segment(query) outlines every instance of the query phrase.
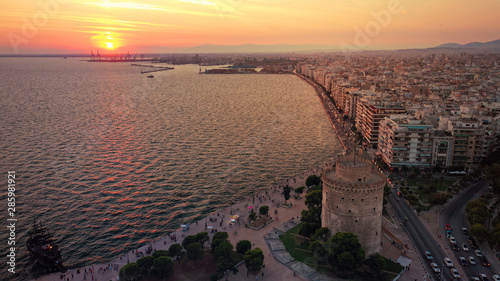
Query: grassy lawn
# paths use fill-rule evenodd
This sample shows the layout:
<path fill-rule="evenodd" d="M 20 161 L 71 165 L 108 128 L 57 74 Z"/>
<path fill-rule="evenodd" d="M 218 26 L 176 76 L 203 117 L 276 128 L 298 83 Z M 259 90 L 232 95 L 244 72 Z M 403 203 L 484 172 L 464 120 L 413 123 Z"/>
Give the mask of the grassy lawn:
<path fill-rule="evenodd" d="M 322 264 L 316 261 L 313 256 L 312 252 L 310 252 L 308 248 L 310 244 L 309 240 L 305 239 L 298 235 L 301 224 L 291 229 L 285 234 L 280 236 L 280 239 L 285 246 L 287 250 L 292 257 L 298 261 L 302 262 L 314 268 L 319 272 L 333 278 L 339 278 L 332 270 L 327 264 Z M 387 259 L 385 259 L 385 266 L 384 270 L 387 271 L 384 275 L 384 280 L 390 281 L 399 274 L 402 269 L 402 266 Z M 363 276 L 362 277 L 363 273 L 359 273 L 361 278 L 363 278 L 359 280 L 370 280 L 368 279 L 363 279 L 364 277 L 368 278 L 371 276 Z"/>
<path fill-rule="evenodd" d="M 393 221 L 391 216 L 389 214 L 386 208 L 384 206 L 383 211 L 383 216 L 388 220 L 394 224 L 394 221 Z"/>
<path fill-rule="evenodd" d="M 406 179 L 406 181 L 410 187 L 414 187 L 416 188 L 421 185 L 426 186 L 430 186 L 428 185 L 434 184 L 437 186 L 437 190 L 440 191 L 445 191 L 450 187 L 458 180 L 461 178 L 443 178 L 442 180 L 438 177 L 436 176 L 430 179 L 425 179 L 417 177 L 418 178 L 412 179 Z"/>
<path fill-rule="evenodd" d="M 427 194 L 422 191 L 418 189 L 418 186 L 424 186 L 424 187 L 432 185 L 437 185 L 437 192 L 447 191 L 449 187 L 452 187 L 455 182 L 461 178 L 446 178 L 440 179 L 439 177 L 435 177 L 431 179 L 424 179 L 419 177 L 412 179 L 405 179 L 411 191 L 419 197 L 420 201 L 425 204 L 418 203 L 415 207 L 420 206 L 421 210 L 427 211 L 435 205 L 429 201 L 433 197 L 435 193 L 429 193 Z"/>

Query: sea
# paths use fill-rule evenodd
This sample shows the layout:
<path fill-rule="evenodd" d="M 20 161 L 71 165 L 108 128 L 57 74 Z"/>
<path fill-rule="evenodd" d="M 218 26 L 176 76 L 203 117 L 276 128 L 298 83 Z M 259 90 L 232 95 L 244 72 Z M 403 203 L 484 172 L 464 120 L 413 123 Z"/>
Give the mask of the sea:
<path fill-rule="evenodd" d="M 153 79 L 140 71 L 151 69 L 124 63 L 91 63 L 78 58 L 0 58 L 0 163 L 2 215 L 0 280 L 27 280 L 42 274 L 29 257 L 26 247 L 27 232 L 35 220 L 43 222 L 50 230 L 58 244 L 66 266 L 72 268 L 107 261 L 178 229 L 181 225 L 199 220 L 218 209 L 229 206 L 275 184 L 279 184 L 332 158 L 342 150 L 339 142 L 313 88 L 294 74 L 199 74 L 199 65 L 175 65 L 175 69 L 153 73 Z M 9 272 L 8 257 L 11 247 L 15 248 L 15 274 Z M 8 194 L 8 173 L 15 175 L 15 192 Z M 8 209 L 7 198 L 15 198 L 15 211 Z M 8 230 L 9 218 L 14 220 L 15 230 Z"/>

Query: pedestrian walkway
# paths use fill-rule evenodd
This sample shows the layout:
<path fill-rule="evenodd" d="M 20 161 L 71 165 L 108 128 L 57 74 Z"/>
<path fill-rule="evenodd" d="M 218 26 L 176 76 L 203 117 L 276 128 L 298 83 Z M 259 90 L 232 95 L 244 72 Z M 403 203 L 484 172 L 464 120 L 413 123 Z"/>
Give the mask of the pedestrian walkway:
<path fill-rule="evenodd" d="M 309 169 L 284 182 L 262 190 L 253 196 L 226 208 L 215 211 L 205 218 L 192 223 L 184 231 L 182 228 L 156 239 L 140 248 L 128 251 L 122 255 L 108 262 L 71 269 L 65 273 L 55 273 L 42 276 L 34 280 L 43 281 L 59 281 L 63 280 L 70 281 L 103 281 L 118 280 L 119 271 L 125 264 L 136 261 L 143 256 L 149 255 L 148 251 L 167 250 L 173 243 L 181 243 L 184 237 L 207 231 L 211 240 L 215 231 L 226 231 L 229 235 L 230 242 L 234 245 L 241 240 L 248 240 L 252 242 L 253 248 L 258 247 L 263 250 L 265 257 L 265 266 L 263 270 L 264 276 L 258 276 L 263 280 L 307 280 L 304 276 L 293 271 L 293 267 L 287 267 L 271 256 L 271 251 L 264 237 L 266 233 L 271 233 L 276 227 L 282 227 L 284 223 L 297 218 L 305 208 L 304 199 L 297 200 L 292 198 L 287 202 L 292 204 L 292 208 L 283 208 L 278 205 L 284 201 L 281 187 L 287 183 L 293 188 L 305 185 L 305 180 L 310 175 L 314 174 L 318 175 L 321 171 L 332 166 L 333 159 L 317 167 Z M 270 207 L 269 213 L 274 215 L 275 209 L 278 213 L 274 221 L 257 230 L 251 229 L 244 226 L 249 214 L 248 206 L 252 206 L 257 212 L 260 207 L 266 205 Z M 243 264 L 238 267 L 238 274 L 234 275 L 230 273 L 227 280 L 248 280 L 245 265 Z M 231 222 L 230 217 L 236 214 L 240 214 L 240 223 Z"/>

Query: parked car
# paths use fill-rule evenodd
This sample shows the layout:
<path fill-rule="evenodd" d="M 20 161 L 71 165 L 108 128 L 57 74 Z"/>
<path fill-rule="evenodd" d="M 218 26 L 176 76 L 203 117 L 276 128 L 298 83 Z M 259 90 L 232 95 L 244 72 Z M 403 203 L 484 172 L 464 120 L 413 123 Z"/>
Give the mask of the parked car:
<path fill-rule="evenodd" d="M 447 230 L 451 230 L 451 228 L 450 224 L 445 224 L 445 225 L 444 229 Z"/>
<path fill-rule="evenodd" d="M 433 256 L 431 255 L 430 251 L 426 251 L 425 254 L 425 255 L 428 261 L 429 260 L 433 260 Z"/>
<path fill-rule="evenodd" d="M 453 268 L 450 270 L 453 277 L 457 279 L 461 278 L 461 277 L 457 269 Z"/>
<path fill-rule="evenodd" d="M 492 276 L 493 280 L 496 281 L 500 281 L 500 276 L 495 274 L 495 275 Z"/>
<path fill-rule="evenodd" d="M 477 249 L 479 250 L 475 250 L 475 253 L 477 257 L 482 257 L 483 256 L 481 250 Z"/>
<path fill-rule="evenodd" d="M 469 258 L 468 259 L 470 264 L 472 265 L 476 265 L 476 261 L 474 257 L 473 256 L 469 256 Z"/>
<path fill-rule="evenodd" d="M 446 257 L 444 258 L 444 262 L 446 266 L 451 268 L 452 266 L 453 268 L 453 264 L 450 258 Z"/>
<path fill-rule="evenodd" d="M 459 246 L 455 243 L 452 243 L 452 249 L 456 251 L 459 251 L 460 250 Z"/>
<path fill-rule="evenodd" d="M 465 243 L 461 243 L 463 244 L 461 245 L 463 250 L 467 252 L 469 251 L 469 249 Z"/>
<path fill-rule="evenodd" d="M 441 271 L 439 266 L 435 263 L 431 263 L 432 270 L 436 273 L 440 273 Z"/>
<path fill-rule="evenodd" d="M 479 277 L 471 277 L 471 279 L 469 280 L 474 281 L 480 281 Z"/>
<path fill-rule="evenodd" d="M 467 260 L 463 257 L 459 257 L 460 262 L 462 266 L 467 266 L 468 264 Z"/>
<path fill-rule="evenodd" d="M 463 227 L 462 229 L 462 233 L 465 235 L 468 235 L 469 233 L 467 228 Z"/>

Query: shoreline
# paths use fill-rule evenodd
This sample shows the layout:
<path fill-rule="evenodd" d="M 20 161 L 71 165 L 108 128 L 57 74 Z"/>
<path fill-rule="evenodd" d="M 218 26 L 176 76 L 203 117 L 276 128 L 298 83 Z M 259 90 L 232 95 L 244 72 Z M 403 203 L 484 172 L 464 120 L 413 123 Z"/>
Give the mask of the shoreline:
<path fill-rule="evenodd" d="M 279 208 L 279 204 L 285 200 L 280 192 L 281 187 L 287 184 L 295 188 L 305 184 L 305 179 L 310 175 L 317 174 L 324 170 L 333 164 L 338 155 L 315 167 L 309 168 L 299 173 L 280 183 L 273 183 L 268 188 L 263 188 L 247 198 L 223 208 L 217 209 L 205 217 L 191 223 L 188 230 L 183 230 L 183 228 L 179 228 L 170 233 L 163 235 L 136 249 L 131 250 L 106 262 L 68 269 L 64 274 L 59 272 L 43 275 L 33 280 L 37 281 L 64 280 L 78 281 L 89 280 L 119 280 L 118 276 L 120 268 L 130 262 L 134 262 L 144 256 L 148 255 L 157 250 L 167 250 L 172 244 L 176 243 L 180 244 L 185 236 L 192 235 L 202 232 L 208 232 L 211 240 L 215 232 L 212 232 L 206 227 L 211 226 L 215 229 L 228 232 L 230 239 L 234 239 L 244 231 L 251 228 L 246 228 L 239 223 L 232 225 L 228 224 L 230 216 L 237 213 L 240 214 L 240 221 L 245 221 L 247 217 L 246 214 L 249 205 L 253 206 L 257 209 L 262 206 L 267 204 L 270 208 Z M 343 140 L 339 133 L 334 123 L 333 116 L 329 115 L 327 103 L 326 94 L 318 85 L 306 78 L 298 74 L 293 73 L 304 81 L 311 85 L 315 90 L 326 114 L 344 150 L 347 150 Z M 293 208 L 287 212 L 294 212 L 292 218 L 298 217 L 295 210 L 299 209 L 299 216 L 302 208 L 294 208 L 298 203 L 304 205 L 303 200 L 290 199 L 295 202 Z M 284 265 L 279 264 L 276 274 L 283 274 Z M 275 223 L 271 223 L 261 229 L 266 230 L 271 227 L 275 228 Z M 212 221 L 218 218 L 227 218 L 227 221 Z M 271 259 L 265 263 L 276 262 L 276 258 Z M 250 241 L 255 242 L 256 237 L 251 236 Z M 301 276 L 297 276 L 297 280 L 303 280 Z M 148 248 L 153 250 L 148 254 Z M 280 207 L 280 213 L 284 212 Z M 268 276 L 273 273 L 265 273 Z M 246 271 L 240 268 L 241 272 Z M 265 249 L 266 253 L 270 249 Z M 280 224 L 279 220 L 275 221 Z M 236 245 L 236 241 L 232 244 Z M 334 108 L 332 104 L 330 106 Z"/>
<path fill-rule="evenodd" d="M 300 74 L 296 73 L 294 73 L 295 75 L 310 85 L 314 88 L 322 105 L 326 115 L 328 118 L 344 150 L 347 151 L 347 148 L 344 142 L 345 140 L 342 139 L 340 134 L 335 125 L 333 117 L 328 111 L 329 106 L 326 103 L 330 102 L 331 103 L 327 97 L 325 91 L 316 83 L 310 79 Z M 330 107 L 330 108 L 335 109 L 335 108 L 332 103 Z M 327 99 L 325 102 L 325 98 Z"/>
<path fill-rule="evenodd" d="M 317 174 L 334 164 L 335 157 L 317 166 L 306 170 L 281 183 L 276 183 L 245 199 L 224 208 L 217 209 L 205 217 L 189 224 L 189 230 L 184 230 L 180 228 L 170 233 L 161 236 L 141 247 L 131 250 L 106 262 L 68 269 L 65 273 L 57 272 L 44 275 L 34 279 L 28 279 L 35 281 L 53 281 L 60 280 L 81 281 L 87 280 L 102 281 L 119 280 L 119 270 L 125 265 L 130 262 L 135 262 L 142 257 L 149 255 L 158 250 L 167 250 L 174 243 L 181 243 L 184 237 L 190 235 L 194 235 L 200 232 L 208 232 L 211 242 L 214 232 L 206 227 L 212 226 L 215 230 L 228 232 L 230 239 L 238 239 L 246 230 L 256 232 L 253 229 L 244 227 L 244 223 L 247 218 L 248 206 L 254 206 L 255 210 L 262 206 L 266 205 L 273 209 L 279 209 L 280 214 L 279 219 L 256 231 L 261 232 L 268 233 L 270 228 L 276 227 L 276 223 L 280 224 L 290 219 L 297 217 L 296 211 L 300 216 L 300 211 L 305 208 L 296 204 L 304 205 L 304 200 L 297 200 L 292 198 L 288 201 L 292 203 L 293 207 L 286 210 L 278 206 L 285 201 L 280 191 L 283 185 L 288 184 L 294 188 L 304 185 L 306 178 L 310 175 Z M 240 223 L 229 224 L 230 216 L 236 214 L 240 214 Z M 293 212 L 292 218 L 281 218 L 283 212 Z M 265 261 L 268 269 L 267 263 L 276 262 L 275 258 L 268 257 Z M 248 240 L 255 242 L 255 238 L 262 238 L 254 234 Z M 297 280 L 304 280 L 297 273 Z M 239 268 L 240 272 L 246 271 L 246 268 Z M 267 254 L 268 249 L 260 248 Z M 148 248 L 152 249 L 151 253 L 147 254 Z M 279 269 L 275 274 L 283 274 Z M 271 272 L 266 272 L 266 276 L 270 276 Z M 236 242 L 231 241 L 235 246 Z M 223 219 L 223 224 L 219 219 Z"/>

